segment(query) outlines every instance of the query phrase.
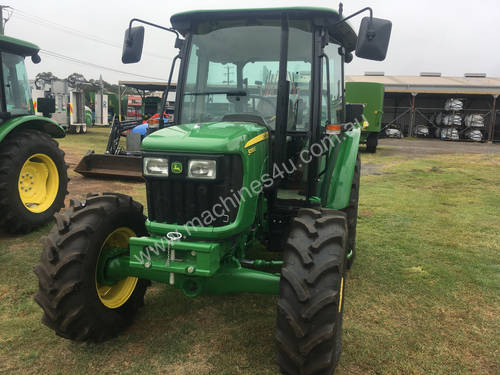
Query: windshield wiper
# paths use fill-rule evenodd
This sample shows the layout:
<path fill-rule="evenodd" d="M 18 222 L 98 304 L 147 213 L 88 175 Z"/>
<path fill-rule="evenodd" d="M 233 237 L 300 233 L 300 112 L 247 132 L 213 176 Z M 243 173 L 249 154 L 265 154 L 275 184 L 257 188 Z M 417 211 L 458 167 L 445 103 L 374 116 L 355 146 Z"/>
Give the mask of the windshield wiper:
<path fill-rule="evenodd" d="M 183 95 L 191 95 L 198 96 L 205 95 L 220 94 L 224 94 L 228 96 L 247 96 L 247 92 L 242 90 L 228 90 L 224 91 L 212 91 L 192 92 L 187 92 Z"/>

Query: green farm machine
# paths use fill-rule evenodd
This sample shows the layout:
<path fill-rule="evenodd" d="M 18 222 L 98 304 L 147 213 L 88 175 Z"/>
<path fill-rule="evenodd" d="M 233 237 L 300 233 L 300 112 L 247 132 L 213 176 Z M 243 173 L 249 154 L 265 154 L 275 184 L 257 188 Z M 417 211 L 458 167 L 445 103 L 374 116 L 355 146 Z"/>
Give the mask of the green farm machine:
<path fill-rule="evenodd" d="M 53 138 L 63 138 L 66 132 L 55 122 L 49 118 L 35 115 L 31 95 L 30 85 L 27 77 L 24 60 L 29 55 L 34 63 L 40 62 L 37 45 L 0 34 L 0 57 L 1 61 L 0 86 L 0 208 L 1 213 L 0 224 L 10 233 L 25 233 L 51 220 L 53 216 L 64 204 L 68 180 L 67 167 L 64 161 L 64 153 Z M 54 102 L 49 99 L 38 99 L 38 110 L 47 116 L 54 111 Z"/>
<path fill-rule="evenodd" d="M 360 143 L 366 144 L 366 151 L 370 153 L 375 153 L 378 143 L 378 137 L 381 130 L 382 117 L 383 113 L 384 91 L 384 85 L 379 83 L 367 82 L 347 82 L 345 91 L 346 103 L 351 104 L 363 104 L 363 124 L 366 125 L 362 127 L 361 134 Z"/>
<path fill-rule="evenodd" d="M 345 105 L 343 91 L 343 64 L 352 60 L 354 50 L 358 57 L 380 60 L 385 58 L 391 30 L 391 21 L 374 18 L 369 7 L 344 18 L 341 11 L 317 8 L 281 8 L 185 12 L 171 16 L 172 29 L 133 19 L 126 31 L 122 59 L 125 64 L 140 61 L 145 27 L 132 25 L 141 22 L 175 33 L 179 55 L 174 59 L 169 78 L 171 82 L 175 64 L 180 61 L 174 122 L 166 124 L 160 119 L 159 129 L 146 136 L 142 143 L 142 162 L 148 205 L 147 219 L 143 215 L 143 207 L 128 196 L 113 193 L 89 194 L 85 200 L 72 200 L 69 209 L 56 216 L 56 224 L 46 238 L 40 264 L 35 267 L 40 286 L 35 298 L 44 311 L 43 322 L 60 336 L 77 341 L 101 341 L 116 335 L 132 322 L 151 281 L 166 283 L 192 298 L 200 295 L 246 292 L 278 295 L 277 322 L 277 359 L 281 372 L 291 374 L 332 374 L 340 357 L 345 276 L 354 258 L 360 166 L 358 151 L 360 129 L 355 120 L 362 115 L 362 105 Z M 371 16 L 363 18 L 358 37 L 346 20 L 364 11 L 369 11 Z M 264 244 L 267 254 L 251 255 Z"/>

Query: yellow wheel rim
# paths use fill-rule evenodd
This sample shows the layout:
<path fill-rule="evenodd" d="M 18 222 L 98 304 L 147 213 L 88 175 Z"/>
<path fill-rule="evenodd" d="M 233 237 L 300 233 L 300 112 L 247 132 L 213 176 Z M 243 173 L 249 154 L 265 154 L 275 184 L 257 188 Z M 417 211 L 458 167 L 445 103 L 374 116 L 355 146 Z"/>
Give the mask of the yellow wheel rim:
<path fill-rule="evenodd" d="M 133 292 L 139 279 L 135 277 L 128 277 L 111 286 L 98 283 L 96 274 L 96 288 L 100 301 L 107 307 L 111 309 L 115 309 L 121 306 L 129 299 Z M 99 257 L 101 257 L 106 250 L 106 248 L 115 247 L 128 248 L 128 238 L 135 236 L 135 233 L 130 228 L 124 227 L 120 227 L 112 232 L 106 239 L 103 244 L 100 251 Z"/>
<path fill-rule="evenodd" d="M 41 213 L 50 208 L 56 199 L 59 188 L 59 176 L 57 168 L 52 158 L 45 154 L 38 153 L 31 156 L 25 161 L 21 169 L 18 180 L 18 189 L 20 198 L 25 208 L 34 213 Z"/>
<path fill-rule="evenodd" d="M 343 296 L 344 276 L 343 278 L 342 276 L 341 281 L 340 292 L 339 303 L 338 312 L 340 313 L 342 308 Z"/>

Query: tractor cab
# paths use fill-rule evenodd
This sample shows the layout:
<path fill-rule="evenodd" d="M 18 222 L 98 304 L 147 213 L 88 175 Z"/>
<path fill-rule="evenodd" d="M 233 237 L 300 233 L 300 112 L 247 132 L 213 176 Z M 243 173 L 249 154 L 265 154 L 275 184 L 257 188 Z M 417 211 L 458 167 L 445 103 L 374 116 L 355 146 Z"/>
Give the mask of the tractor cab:
<path fill-rule="evenodd" d="M 341 124 L 361 117 L 362 109 L 354 110 L 355 105 L 344 106 L 344 88 L 343 63 L 351 61 L 353 50 L 359 56 L 376 59 L 384 59 L 390 32 L 390 22 L 372 17 L 363 18 L 359 39 L 341 14 L 332 10 L 317 8 L 280 8 L 184 12 L 171 17 L 172 31 L 176 33 L 180 64 L 176 95 L 175 120 L 144 139 L 142 145 L 145 177 L 148 189 L 150 222 L 174 225 L 167 230 L 185 231 L 182 226 L 191 223 L 209 207 L 217 203 L 218 195 L 238 191 L 265 173 L 266 181 L 261 183 L 271 217 L 285 205 L 287 211 L 314 205 L 343 205 L 346 199 L 334 198 L 340 188 L 331 176 L 342 172 L 333 168 L 335 155 L 353 143 L 356 153 L 360 130 L 343 128 Z M 128 64 L 140 60 L 144 35 L 143 26 L 132 27 L 133 21 L 150 23 L 134 19 L 126 32 L 122 61 Z M 229 218 L 225 224 L 239 223 L 237 231 L 249 226 L 252 219 L 238 221 L 236 214 L 253 218 L 259 199 L 256 193 L 246 201 L 251 202 L 250 211 L 243 210 L 244 201 L 234 210 L 225 208 L 222 215 Z M 179 196 L 172 187 L 168 199 L 162 198 L 160 184 L 169 185 L 181 181 L 186 186 L 179 190 L 183 200 L 193 202 L 200 200 L 203 204 L 190 204 L 191 210 L 175 209 Z M 192 156 L 197 154 L 212 167 L 201 168 L 207 175 L 196 175 L 190 169 Z M 285 225 L 271 231 L 286 232 L 290 214 L 285 212 L 270 221 Z M 244 178 L 230 183 L 220 176 L 231 165 L 231 176 L 240 175 Z M 203 232 L 215 222 L 224 227 L 220 219 L 206 221 L 199 231 Z M 182 165 L 184 173 L 176 173 L 171 169 L 172 161 Z M 201 193 L 194 187 L 201 184 L 211 185 Z M 223 159 L 232 158 L 232 162 L 214 160 L 213 153 Z M 227 236 L 234 231 L 218 229 Z M 161 155 L 163 151 L 164 163 L 159 167 Z M 166 170 L 167 175 L 152 170 Z M 220 173 L 218 163 L 224 163 Z M 161 198 L 162 205 L 154 203 Z M 206 176 L 215 176 L 212 181 Z M 175 60 L 170 75 L 171 80 Z"/>
<path fill-rule="evenodd" d="M 298 156 L 312 141 L 313 122 L 323 133 L 326 123 L 338 123 L 342 114 L 342 56 L 344 52 L 339 41 L 323 38 L 325 61 L 315 60 L 313 56 L 319 56 L 321 48 L 314 51 L 314 38 L 320 36 L 314 34 L 313 13 L 303 12 L 297 10 L 282 18 L 279 13 L 240 12 L 239 18 L 230 12 L 199 14 L 199 20 L 193 20 L 190 31 L 183 31 L 187 37 L 185 68 L 182 90 L 178 99 L 178 110 L 181 123 L 232 123 L 247 122 L 259 125 L 268 133 L 271 153 L 268 157 L 279 166 L 286 161 L 293 165 L 286 166 L 291 173 L 286 173 L 276 184 L 281 190 L 292 189 L 294 193 L 285 196 L 305 200 L 306 185 L 305 165 L 299 166 Z M 325 74 L 321 71 L 323 89 L 314 83 L 314 76 L 322 69 L 332 71 L 329 83 Z M 181 28 L 185 14 L 172 17 L 173 25 Z M 330 87 L 330 98 L 326 97 L 328 83 Z M 355 35 L 342 35 L 339 39 L 351 37 Z M 322 105 L 318 106 L 322 94 Z M 309 197 L 317 194 L 311 191 Z"/>
<path fill-rule="evenodd" d="M 5 120 L 14 117 L 33 115 L 38 111 L 44 113 L 49 117 L 50 109 L 53 104 L 50 100 L 44 99 L 40 100 L 41 108 L 34 108 L 31 93 L 31 89 L 27 74 L 24 59 L 30 55 L 32 61 L 36 64 L 40 62 L 39 47 L 31 43 L 4 35 L 0 35 L 1 70 L 0 107 L 0 120 Z"/>
<path fill-rule="evenodd" d="M 7 115 L 12 116 L 29 115 L 34 114 L 34 110 L 31 98 L 31 91 L 25 67 L 24 60 L 26 56 L 31 56 L 34 62 L 39 61 L 38 52 L 39 48 L 31 43 L 18 40 L 4 35 L 0 35 L 1 66 L 2 70 L 1 75 L 2 82 L 1 87 L 1 94 L 2 100 L 0 101 L 2 117 L 4 119 Z"/>

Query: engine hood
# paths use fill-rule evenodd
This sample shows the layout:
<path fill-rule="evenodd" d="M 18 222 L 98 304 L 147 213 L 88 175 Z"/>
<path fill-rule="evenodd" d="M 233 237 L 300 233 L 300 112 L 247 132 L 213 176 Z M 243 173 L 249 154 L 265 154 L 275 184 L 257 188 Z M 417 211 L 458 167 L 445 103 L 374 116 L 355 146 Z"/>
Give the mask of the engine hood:
<path fill-rule="evenodd" d="M 267 136 L 262 136 L 258 139 L 254 140 L 252 139 L 268 132 L 266 127 L 254 123 L 244 122 L 214 122 L 210 123 L 205 123 L 185 124 L 172 126 L 157 131 L 146 137 L 142 143 L 142 151 L 158 152 L 206 153 L 240 153 L 249 143 L 254 144 L 261 140 L 267 139 Z"/>

